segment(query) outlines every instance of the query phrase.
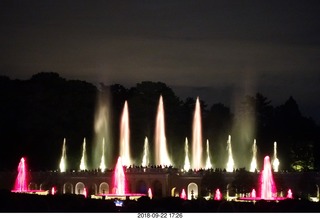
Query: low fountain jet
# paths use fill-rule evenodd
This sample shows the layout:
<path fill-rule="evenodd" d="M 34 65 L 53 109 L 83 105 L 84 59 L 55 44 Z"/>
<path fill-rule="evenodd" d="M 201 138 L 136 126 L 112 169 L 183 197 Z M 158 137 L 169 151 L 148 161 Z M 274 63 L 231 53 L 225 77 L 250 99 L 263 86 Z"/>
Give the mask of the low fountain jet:
<path fill-rule="evenodd" d="M 278 172 L 279 168 L 279 165 L 280 163 L 277 157 L 277 142 L 274 142 L 274 151 L 273 162 L 272 164 L 274 172 Z"/>
<path fill-rule="evenodd" d="M 59 167 L 60 168 L 60 172 L 66 172 L 66 138 L 64 138 L 63 143 L 62 150 L 62 154 Z"/>
<path fill-rule="evenodd" d="M 257 169 L 257 150 L 256 139 L 254 139 L 254 142 L 252 147 L 252 151 L 253 155 L 250 167 L 250 172 L 255 172 Z"/>
<path fill-rule="evenodd" d="M 206 149 L 207 157 L 206 164 L 205 168 L 208 169 L 212 168 L 212 165 L 210 159 L 209 145 L 209 141 L 207 138 L 207 142 L 206 146 L 207 144 Z"/>
<path fill-rule="evenodd" d="M 150 162 L 149 147 L 148 139 L 149 138 L 145 137 L 144 144 L 144 149 L 142 161 L 142 166 L 144 167 L 148 166 Z"/>
<path fill-rule="evenodd" d="M 80 164 L 80 170 L 85 170 L 87 169 L 86 158 L 86 140 L 84 137 L 83 143 L 83 147 L 82 156 Z"/>
<path fill-rule="evenodd" d="M 103 137 L 102 148 L 102 153 L 101 160 L 99 168 L 100 168 L 102 172 L 104 172 L 106 168 L 105 161 L 105 157 L 104 153 L 105 149 L 105 140 Z"/>
<path fill-rule="evenodd" d="M 189 155 L 188 144 L 188 140 L 186 136 L 185 141 L 185 149 L 184 147 L 185 155 L 184 166 L 184 170 L 187 171 L 191 168 L 190 164 Z"/>
<path fill-rule="evenodd" d="M 234 162 L 232 152 L 231 139 L 231 135 L 229 135 L 228 138 L 227 145 L 228 155 L 228 159 L 226 171 L 229 172 L 233 172 L 234 168 Z"/>

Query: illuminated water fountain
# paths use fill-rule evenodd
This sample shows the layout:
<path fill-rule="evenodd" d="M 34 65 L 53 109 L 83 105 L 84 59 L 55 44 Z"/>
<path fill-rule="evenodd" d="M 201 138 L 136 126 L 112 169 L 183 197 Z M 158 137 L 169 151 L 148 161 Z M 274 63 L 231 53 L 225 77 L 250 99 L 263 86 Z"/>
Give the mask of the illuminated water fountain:
<path fill-rule="evenodd" d="M 86 152 L 86 139 L 84 138 L 83 142 L 83 146 L 82 155 L 80 163 L 80 170 L 86 170 L 87 168 Z"/>
<path fill-rule="evenodd" d="M 232 152 L 231 137 L 231 135 L 228 136 L 227 146 L 228 156 L 228 160 L 226 170 L 228 172 L 233 172 L 234 168 L 234 162 Z"/>
<path fill-rule="evenodd" d="M 167 151 L 166 137 L 165 132 L 165 121 L 164 110 L 163 99 L 161 95 L 160 97 L 158 107 L 156 120 L 155 139 L 155 164 L 158 165 L 165 165 L 169 166 L 172 165 L 172 164 Z"/>
<path fill-rule="evenodd" d="M 120 128 L 120 155 L 122 158 L 122 164 L 126 166 L 128 166 L 132 164 L 131 162 L 130 153 L 130 133 L 129 122 L 129 118 L 128 105 L 126 100 L 125 102 L 122 114 Z"/>
<path fill-rule="evenodd" d="M 29 182 L 28 171 L 26 159 L 23 156 L 20 160 L 18 167 L 18 173 L 15 182 L 14 187 L 11 191 L 11 192 L 18 193 L 25 193 L 34 194 L 45 195 L 49 194 L 49 191 L 43 190 L 30 189 L 28 188 Z"/>
<path fill-rule="evenodd" d="M 144 144 L 143 156 L 142 161 L 142 166 L 146 167 L 147 166 L 148 166 L 150 162 L 150 158 L 149 145 L 148 139 L 149 138 L 145 137 Z"/>
<path fill-rule="evenodd" d="M 277 157 L 277 142 L 274 142 L 274 150 L 273 163 L 272 163 L 274 171 L 277 172 L 278 172 L 280 163 Z"/>
<path fill-rule="evenodd" d="M 105 140 L 103 137 L 102 144 L 102 153 L 99 167 L 102 172 L 104 172 L 106 168 L 105 159 L 105 154 L 104 156 L 105 152 Z"/>
<path fill-rule="evenodd" d="M 252 159 L 250 167 L 250 172 L 255 172 L 257 169 L 257 150 L 256 139 L 254 139 L 254 142 L 252 148 Z"/>
<path fill-rule="evenodd" d="M 202 134 L 201 115 L 201 111 L 199 97 L 197 97 L 196 102 L 194 115 L 193 120 L 192 139 L 192 168 L 198 170 L 202 168 L 203 168 L 202 159 Z"/>
<path fill-rule="evenodd" d="M 185 171 L 188 171 L 190 168 L 191 167 L 190 164 L 189 156 L 188 141 L 187 136 L 185 139 L 185 145 L 184 149 L 185 153 L 184 168 Z"/>
<path fill-rule="evenodd" d="M 62 154 L 59 166 L 60 170 L 60 172 L 66 172 L 66 159 L 67 161 L 66 154 L 66 140 L 64 137 L 62 149 Z"/>
<path fill-rule="evenodd" d="M 206 149 L 207 156 L 206 163 L 206 164 L 205 168 L 208 169 L 212 168 L 212 165 L 210 159 L 209 144 L 209 140 L 207 140 Z"/>

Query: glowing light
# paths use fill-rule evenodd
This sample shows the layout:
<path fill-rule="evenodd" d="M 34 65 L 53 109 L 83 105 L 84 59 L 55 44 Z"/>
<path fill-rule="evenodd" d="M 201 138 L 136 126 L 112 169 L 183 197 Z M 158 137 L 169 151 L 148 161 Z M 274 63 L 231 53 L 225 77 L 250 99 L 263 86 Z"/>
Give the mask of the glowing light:
<path fill-rule="evenodd" d="M 256 159 L 257 154 L 257 150 L 256 139 L 254 139 L 254 142 L 252 147 L 252 151 L 253 155 L 250 167 L 250 172 L 255 172 L 255 171 L 257 168 L 257 157 Z"/>
<path fill-rule="evenodd" d="M 218 189 L 215 191 L 214 200 L 221 200 L 222 199 L 222 195 L 219 189 Z"/>
<path fill-rule="evenodd" d="M 57 188 L 53 187 L 51 189 L 51 195 L 55 195 L 56 193 L 56 189 Z"/>
<path fill-rule="evenodd" d="M 121 119 L 120 130 L 120 155 L 122 158 L 122 164 L 126 166 L 128 166 L 131 164 L 130 153 L 130 134 L 129 121 L 129 117 L 128 106 L 127 101 L 125 101 Z"/>
<path fill-rule="evenodd" d="M 114 182 L 115 194 L 120 195 L 122 195 L 126 193 L 125 184 L 125 176 L 123 168 L 122 161 L 121 157 L 118 157 L 118 159 L 114 172 Z"/>
<path fill-rule="evenodd" d="M 270 161 L 269 155 L 264 158 L 264 164 L 261 176 L 261 199 L 274 199 L 276 195 L 276 187 L 273 178 L 271 166 Z"/>
<path fill-rule="evenodd" d="M 202 163 L 202 132 L 201 117 L 201 113 L 199 97 L 197 97 L 196 102 L 194 115 L 193 120 L 192 140 L 192 168 L 198 170 L 202 168 L 203 168 Z"/>
<path fill-rule="evenodd" d="M 151 200 L 153 198 L 152 191 L 150 187 L 148 190 L 148 196 Z"/>
<path fill-rule="evenodd" d="M 256 190 L 254 188 L 251 193 L 251 198 L 256 198 Z"/>
<path fill-rule="evenodd" d="M 165 132 L 165 124 L 164 109 L 162 96 L 160 96 L 157 114 L 156 120 L 155 147 L 155 159 L 156 165 L 165 165 L 169 166 L 172 164 L 168 155 L 167 148 Z"/>
<path fill-rule="evenodd" d="M 62 154 L 59 167 L 60 168 L 60 172 L 66 172 L 66 138 L 64 138 L 63 143 L 62 150 Z"/>
<path fill-rule="evenodd" d="M 99 168 L 100 168 L 102 172 L 104 172 L 106 168 L 105 161 L 105 157 L 104 153 L 105 149 L 105 140 L 103 137 L 102 146 L 102 153 L 101 160 Z"/>
<path fill-rule="evenodd" d="M 273 167 L 274 172 L 278 172 L 280 163 L 277 157 L 277 142 L 274 142 L 274 152 L 273 165 L 272 163 Z"/>
<path fill-rule="evenodd" d="M 80 170 L 85 170 L 87 169 L 86 160 L 86 140 L 84 137 L 83 144 L 83 148 L 81 160 L 80 165 Z"/>
<path fill-rule="evenodd" d="M 189 153 L 188 146 L 189 148 L 188 144 L 188 140 L 186 136 L 185 141 L 185 149 L 184 147 L 185 153 L 184 168 L 185 171 L 187 171 L 191 168 L 190 167 Z"/>
<path fill-rule="evenodd" d="M 142 166 L 146 167 L 147 166 L 148 166 L 150 162 L 149 147 L 148 139 L 149 138 L 145 137 L 144 144 L 144 149 L 142 161 Z"/>
<path fill-rule="evenodd" d="M 87 197 L 87 189 L 85 187 L 83 190 L 83 194 L 86 199 Z"/>
<path fill-rule="evenodd" d="M 291 189 L 289 189 L 287 194 L 287 198 L 292 199 L 293 197 L 293 195 Z"/>
<path fill-rule="evenodd" d="M 227 144 L 228 156 L 228 160 L 226 170 L 228 172 L 233 172 L 234 168 L 234 162 L 232 152 L 231 138 L 231 134 L 230 136 L 229 134 Z"/>
<path fill-rule="evenodd" d="M 212 168 L 211 162 L 210 159 L 209 144 L 209 140 L 207 140 L 206 145 L 206 149 L 207 157 L 206 164 L 205 168 L 208 169 Z"/>
<path fill-rule="evenodd" d="M 182 191 L 180 195 L 180 198 L 186 200 L 187 199 L 187 195 L 186 194 L 185 189 L 182 189 Z"/>

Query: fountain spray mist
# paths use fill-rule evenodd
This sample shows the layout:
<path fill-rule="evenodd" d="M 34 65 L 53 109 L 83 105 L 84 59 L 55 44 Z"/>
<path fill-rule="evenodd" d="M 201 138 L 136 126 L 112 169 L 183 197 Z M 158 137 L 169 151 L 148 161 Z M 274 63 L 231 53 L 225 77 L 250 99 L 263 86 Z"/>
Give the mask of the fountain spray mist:
<path fill-rule="evenodd" d="M 201 117 L 201 113 L 199 97 L 197 97 L 196 102 L 194 116 L 193 120 L 192 141 L 192 168 L 195 169 L 199 169 L 203 168 L 202 163 L 202 130 Z"/>
<path fill-rule="evenodd" d="M 207 155 L 206 164 L 205 168 L 208 169 L 212 168 L 212 165 L 210 159 L 209 145 L 209 141 L 207 138 L 206 145 L 206 151 Z"/>
<path fill-rule="evenodd" d="M 83 148 L 82 155 L 80 163 L 80 170 L 86 170 L 87 168 L 86 152 L 86 140 L 84 137 L 83 144 Z"/>
<path fill-rule="evenodd" d="M 164 111 L 163 100 L 162 96 L 160 96 L 157 114 L 156 120 L 155 141 L 155 161 L 156 165 L 168 165 L 168 166 L 172 165 L 171 161 L 168 154 L 167 149 L 166 139 L 165 132 L 165 122 Z"/>
<path fill-rule="evenodd" d="M 277 142 L 274 142 L 274 149 L 273 164 L 272 162 L 274 172 L 278 172 L 280 163 L 277 157 Z"/>
<path fill-rule="evenodd" d="M 63 143 L 62 150 L 62 154 L 59 166 L 60 170 L 60 172 L 66 172 L 66 158 L 67 160 L 66 155 L 66 138 L 64 138 Z"/>
<path fill-rule="evenodd" d="M 228 136 L 227 146 L 228 156 L 228 160 L 226 170 L 228 172 L 233 172 L 234 166 L 234 162 L 232 152 L 231 137 L 231 135 Z"/>
<path fill-rule="evenodd" d="M 150 161 L 149 146 L 148 139 L 149 138 L 145 137 L 144 144 L 144 149 L 142 161 L 142 166 L 144 166 L 144 167 L 149 165 Z"/>
<path fill-rule="evenodd" d="M 111 168 L 114 163 L 113 149 L 111 146 L 112 144 L 110 123 L 111 119 L 111 113 L 109 107 L 109 96 L 107 93 L 99 92 L 100 94 L 98 97 L 96 113 L 95 114 L 94 126 L 95 136 L 93 146 L 93 157 L 92 162 L 93 168 L 98 168 L 101 163 L 101 154 L 105 155 L 105 162 L 106 167 Z M 103 147 L 100 147 L 102 143 Z M 105 150 L 103 154 L 102 150 Z"/>
<path fill-rule="evenodd" d="M 185 139 L 185 148 L 184 146 L 185 153 L 184 168 L 185 171 L 188 171 L 191 167 L 189 158 L 188 141 L 187 136 Z"/>
<path fill-rule="evenodd" d="M 130 134 L 129 121 L 129 117 L 128 106 L 127 101 L 125 101 L 121 119 L 120 130 L 120 156 L 122 160 L 122 164 L 126 166 L 127 166 L 131 165 L 130 150 Z"/>
<path fill-rule="evenodd" d="M 252 147 L 252 151 L 253 155 L 250 167 L 250 172 L 255 172 L 255 171 L 257 168 L 257 150 L 256 139 L 254 139 L 254 142 Z"/>

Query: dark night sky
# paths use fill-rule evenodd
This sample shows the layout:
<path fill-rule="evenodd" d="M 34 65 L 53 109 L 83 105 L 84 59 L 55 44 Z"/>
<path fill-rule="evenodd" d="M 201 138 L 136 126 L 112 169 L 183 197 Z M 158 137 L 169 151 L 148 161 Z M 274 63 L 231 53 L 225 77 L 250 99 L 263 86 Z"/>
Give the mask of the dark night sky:
<path fill-rule="evenodd" d="M 93 83 L 102 82 L 106 84 L 120 83 L 127 87 L 145 80 L 164 82 L 175 90 L 177 95 L 183 98 L 187 95 L 203 99 L 209 104 L 222 102 L 229 106 L 235 106 L 238 98 L 248 94 L 254 95 L 258 91 L 271 100 L 273 105 L 281 104 L 292 95 L 297 101 L 304 115 L 312 117 L 320 121 L 320 104 L 318 100 L 320 91 L 320 1 L 272 1 L 183 0 L 124 0 L 120 1 L 48 0 L 0 0 L 0 73 L 8 76 L 12 79 L 29 79 L 32 75 L 42 71 L 57 71 L 63 78 L 84 80 Z"/>

